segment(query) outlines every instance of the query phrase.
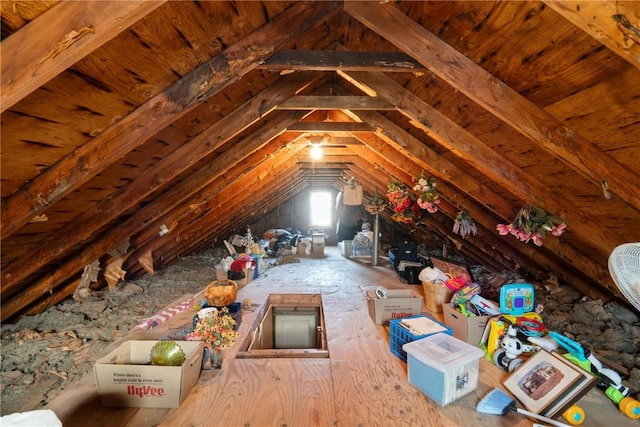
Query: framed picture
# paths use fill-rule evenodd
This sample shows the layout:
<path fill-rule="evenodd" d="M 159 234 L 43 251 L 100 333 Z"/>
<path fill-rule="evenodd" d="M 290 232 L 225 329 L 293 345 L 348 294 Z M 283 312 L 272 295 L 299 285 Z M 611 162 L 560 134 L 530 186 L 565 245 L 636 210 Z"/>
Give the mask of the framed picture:
<path fill-rule="evenodd" d="M 571 390 L 572 385 L 582 378 L 581 373 L 569 364 L 555 357 L 550 353 L 544 350 L 539 350 L 516 369 L 503 384 L 529 411 L 539 414 L 551 404 Z"/>
<path fill-rule="evenodd" d="M 473 283 L 473 278 L 471 272 L 465 264 L 460 263 L 433 256 L 430 256 L 430 260 L 434 268 L 436 268 L 442 271 L 447 274 L 450 274 L 454 277 L 459 276 L 463 276 L 468 283 Z"/>
<path fill-rule="evenodd" d="M 597 384 L 597 377 L 591 373 L 577 366 L 568 360 L 562 355 L 556 352 L 552 352 L 551 354 L 563 363 L 568 364 L 579 372 L 580 378 L 572 385 L 570 390 L 560 396 L 554 401 L 550 403 L 547 407 L 542 410 L 540 414 L 548 418 L 554 418 L 562 414 L 567 409 L 574 404 L 592 388 Z"/>

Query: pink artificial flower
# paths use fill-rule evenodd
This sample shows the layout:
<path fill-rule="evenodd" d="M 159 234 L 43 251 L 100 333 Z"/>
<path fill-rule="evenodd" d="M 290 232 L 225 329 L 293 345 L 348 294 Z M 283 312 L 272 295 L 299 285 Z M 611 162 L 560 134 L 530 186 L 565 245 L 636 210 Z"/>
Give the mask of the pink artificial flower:
<path fill-rule="evenodd" d="M 426 210 L 430 213 L 435 213 L 439 210 L 438 209 L 435 205 L 438 201 L 436 199 L 436 202 L 432 203 L 428 201 L 420 199 L 418 199 L 417 203 L 419 207 Z"/>
<path fill-rule="evenodd" d="M 516 235 L 521 241 L 527 242 L 529 241 L 531 237 L 531 233 L 528 233 L 523 230 L 515 229 L 513 231 L 512 229 L 512 234 Z M 514 232 L 515 230 L 515 234 Z"/>
<path fill-rule="evenodd" d="M 505 224 L 498 224 L 496 228 L 499 232 L 500 235 L 508 235 L 510 232 L 510 228 L 511 224 L 507 225 Z"/>
<path fill-rule="evenodd" d="M 534 244 L 539 247 L 543 246 L 543 241 L 542 236 L 538 233 L 536 233 L 532 235 L 532 239 Z"/>
<path fill-rule="evenodd" d="M 552 234 L 553 235 L 557 237 L 561 235 L 566 227 L 566 224 L 564 223 L 560 223 L 562 224 L 559 224 L 554 227 L 551 232 Z"/>

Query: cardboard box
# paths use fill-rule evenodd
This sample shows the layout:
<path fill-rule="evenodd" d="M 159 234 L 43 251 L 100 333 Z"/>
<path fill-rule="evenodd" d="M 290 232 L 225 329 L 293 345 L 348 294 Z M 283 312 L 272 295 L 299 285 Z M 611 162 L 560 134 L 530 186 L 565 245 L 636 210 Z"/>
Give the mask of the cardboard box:
<path fill-rule="evenodd" d="M 324 233 L 312 233 L 312 238 L 311 257 L 317 257 L 322 258 L 324 255 L 325 241 L 325 237 Z"/>
<path fill-rule="evenodd" d="M 242 279 L 238 280 L 235 281 L 238 287 L 239 288 L 245 286 L 253 280 L 255 267 L 250 267 L 252 268 L 244 268 L 243 271 L 245 275 L 246 276 Z"/>
<path fill-rule="evenodd" d="M 313 257 L 322 258 L 324 255 L 324 247 L 325 247 L 324 243 L 313 243 L 311 250 L 311 256 Z"/>
<path fill-rule="evenodd" d="M 157 341 L 127 341 L 106 356 L 98 359 L 94 365 L 94 372 L 99 395 L 103 406 L 118 407 L 178 408 L 198 381 L 201 369 L 204 346 L 203 341 L 175 341 L 185 352 L 185 362 L 180 366 L 156 366 L 150 365 L 150 350 Z"/>
<path fill-rule="evenodd" d="M 444 406 L 476 390 L 478 386 L 479 370 L 479 359 L 485 354 L 482 350 L 447 334 L 439 333 L 403 345 L 403 349 L 407 354 L 407 368 L 408 382 L 437 403 Z"/>
<path fill-rule="evenodd" d="M 387 290 L 387 298 L 379 298 L 374 291 L 366 291 L 366 295 L 368 306 L 369 314 L 376 324 L 384 324 L 393 319 L 410 317 L 421 313 L 423 302 L 422 296 L 413 290 L 405 289 L 400 290 Z"/>
<path fill-rule="evenodd" d="M 481 341 L 485 327 L 488 322 L 493 316 L 465 316 L 459 311 L 455 310 L 451 304 L 443 304 L 443 314 L 444 322 L 452 331 L 454 337 L 471 344 L 478 346 Z"/>

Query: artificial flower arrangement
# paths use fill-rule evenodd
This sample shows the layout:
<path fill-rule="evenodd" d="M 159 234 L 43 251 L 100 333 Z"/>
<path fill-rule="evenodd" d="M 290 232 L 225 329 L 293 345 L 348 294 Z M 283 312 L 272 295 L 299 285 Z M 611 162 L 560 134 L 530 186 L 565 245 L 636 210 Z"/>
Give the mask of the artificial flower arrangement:
<path fill-rule="evenodd" d="M 464 238 L 468 235 L 477 235 L 477 227 L 474 221 L 469 214 L 465 211 L 460 211 L 457 215 L 454 222 L 453 229 L 453 233 L 458 234 Z"/>
<path fill-rule="evenodd" d="M 555 216 L 549 214 L 541 208 L 530 204 L 525 204 L 518 212 L 512 223 L 508 224 L 498 224 L 497 229 L 501 235 L 506 235 L 510 234 L 514 236 L 518 239 L 527 243 L 531 240 L 536 246 L 542 246 L 545 235 L 548 232 L 557 237 L 563 233 L 566 227 L 566 223 L 561 219 Z"/>
<path fill-rule="evenodd" d="M 422 210 L 415 202 L 415 198 L 412 192 L 408 190 L 404 183 L 397 180 L 395 180 L 388 184 L 387 191 L 387 197 L 390 203 L 394 213 L 392 217 L 395 221 L 410 224 L 419 222 L 422 218 Z"/>
<path fill-rule="evenodd" d="M 235 329 L 236 325 L 236 321 L 231 315 L 227 306 L 222 308 L 208 312 L 206 316 L 200 317 L 197 321 L 193 333 L 189 334 L 189 338 L 204 341 L 206 346 L 214 352 L 218 352 L 231 346 L 240 335 Z"/>
<path fill-rule="evenodd" d="M 426 178 L 422 172 L 413 188 L 419 195 L 416 202 L 420 208 L 426 210 L 430 213 L 436 213 L 438 210 L 437 205 L 440 203 L 439 196 L 436 190 L 436 182 L 434 177 Z"/>
<path fill-rule="evenodd" d="M 363 204 L 365 209 L 369 214 L 374 215 L 378 214 L 384 211 L 386 205 L 386 201 L 378 194 L 378 190 L 376 188 L 375 194 L 373 198 L 367 202 Z"/>

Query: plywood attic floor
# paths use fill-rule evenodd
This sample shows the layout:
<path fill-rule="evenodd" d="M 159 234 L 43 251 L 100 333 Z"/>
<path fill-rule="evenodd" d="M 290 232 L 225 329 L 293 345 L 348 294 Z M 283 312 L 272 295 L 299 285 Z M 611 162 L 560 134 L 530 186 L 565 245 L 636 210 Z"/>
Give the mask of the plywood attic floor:
<path fill-rule="evenodd" d="M 344 426 L 503 426 L 530 427 L 534 422 L 514 412 L 504 416 L 483 415 L 474 410 L 477 404 L 492 388 L 499 387 L 508 374 L 485 360 L 480 360 L 480 382 L 476 391 L 444 407 L 438 405 L 407 382 L 407 365 L 389 351 L 388 328 L 373 323 L 368 312 L 364 291 L 380 285 L 391 289 L 410 288 L 422 294 L 422 285 L 408 285 L 400 280 L 382 258 L 375 268 L 371 263 L 341 257 L 336 247 L 326 247 L 323 258 L 300 257 L 300 263 L 289 263 L 268 268 L 256 279 L 238 290 L 238 300 L 251 300 L 253 310 L 244 312 L 240 332 L 247 336 L 269 294 L 294 293 L 318 294 L 322 296 L 330 357 L 326 359 L 273 358 L 269 359 L 242 359 L 234 357 L 243 339 L 233 348 L 225 351 L 222 370 L 202 370 L 198 383 L 178 409 L 105 408 L 100 405 L 93 375 L 87 375 L 47 405 L 55 412 L 65 427 L 82 426 L 200 426 L 251 427 Z M 581 399 L 580 404 L 586 412 L 585 427 L 608 425 L 637 426 L 637 422 L 625 417 L 600 390 L 594 389 Z M 173 329 L 189 326 L 194 312 L 186 310 L 152 330 L 133 332 L 123 339 L 153 339 L 167 335 Z M 120 344 L 121 340 L 106 349 L 105 354 Z"/>

